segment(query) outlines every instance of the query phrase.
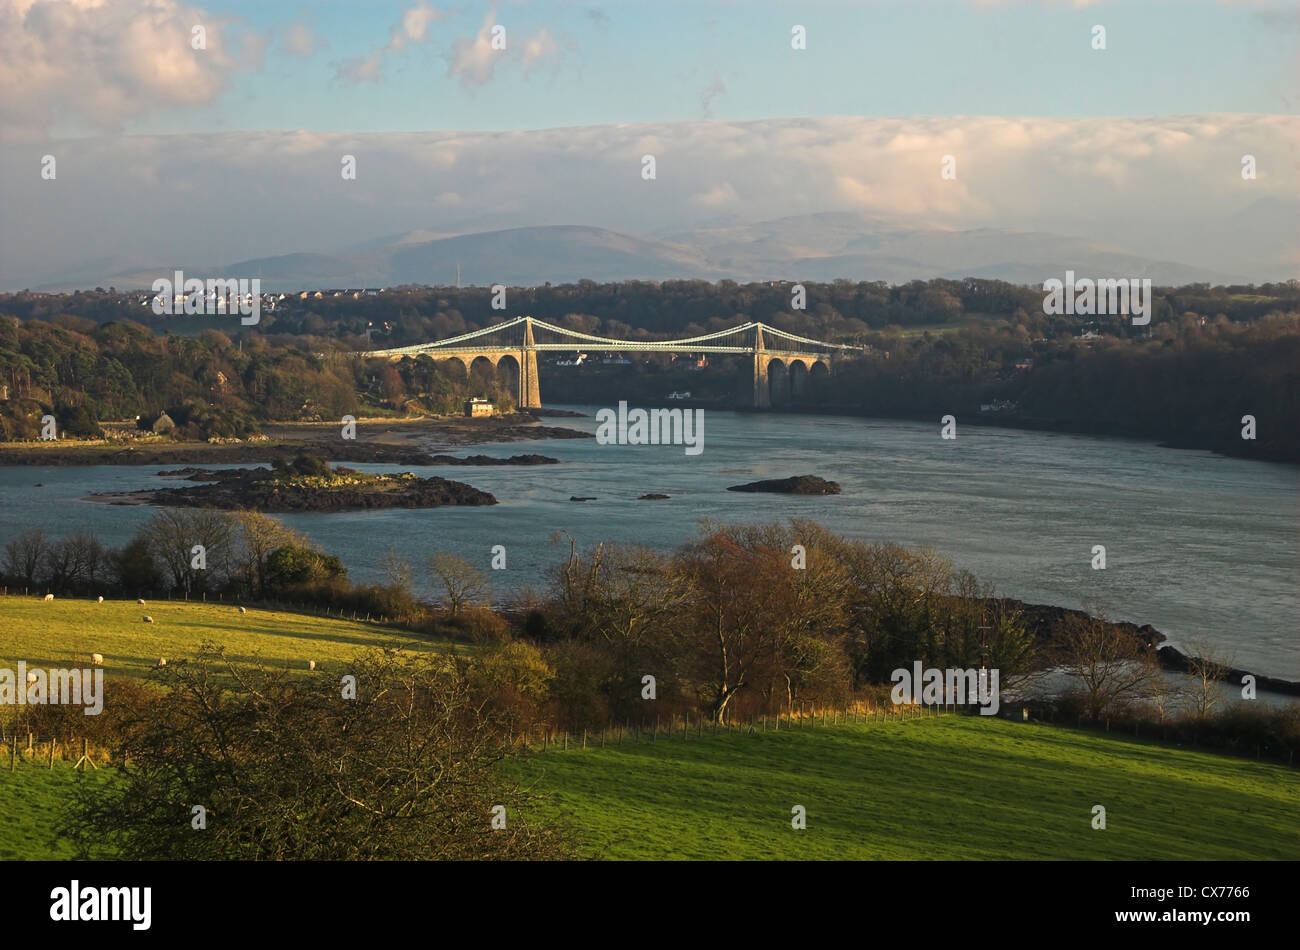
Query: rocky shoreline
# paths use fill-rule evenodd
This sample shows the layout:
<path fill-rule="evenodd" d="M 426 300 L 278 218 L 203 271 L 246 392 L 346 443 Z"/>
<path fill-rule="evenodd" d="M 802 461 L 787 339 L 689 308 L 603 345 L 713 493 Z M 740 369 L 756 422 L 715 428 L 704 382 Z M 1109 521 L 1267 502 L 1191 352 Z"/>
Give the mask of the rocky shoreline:
<path fill-rule="evenodd" d="M 189 469 L 158 473 L 206 483 L 190 487 L 94 494 L 88 500 L 120 505 L 135 504 L 227 510 L 254 510 L 267 513 L 334 512 L 405 508 L 409 509 L 467 505 L 473 506 L 498 504 L 494 496 L 467 484 L 438 477 L 420 478 L 409 472 L 372 475 L 341 468 L 318 476 L 292 476 L 261 468 L 212 471 Z"/>
<path fill-rule="evenodd" d="M 1034 635 L 1035 641 L 1050 649 L 1061 646 L 1054 633 L 1069 618 L 1087 618 L 1086 612 L 1057 606 L 1034 604 L 1007 598 L 998 598 L 997 603 L 1020 611 L 1028 630 Z M 1126 621 L 1108 621 L 1112 626 L 1145 645 L 1157 649 L 1156 656 L 1161 668 L 1174 672 L 1189 672 L 1189 662 L 1194 658 L 1167 644 L 1167 636 L 1149 624 L 1136 624 Z M 1284 695 L 1300 696 L 1300 682 L 1251 673 L 1243 669 L 1233 668 L 1226 672 L 1224 680 L 1240 683 L 1243 676 L 1254 675 L 1257 688 Z"/>
<path fill-rule="evenodd" d="M 445 448 L 486 443 L 594 437 L 588 432 L 541 424 L 532 412 L 518 412 L 505 416 L 476 419 L 452 416 L 433 419 L 361 419 L 356 422 L 356 439 L 343 439 L 341 423 L 279 423 L 265 425 L 263 438 L 251 441 L 210 443 L 169 441 L 155 436 L 128 442 L 114 441 L 0 443 L 0 465 L 200 465 L 273 462 L 278 459 L 290 460 L 305 452 L 342 462 L 412 465 L 475 464 L 544 464 L 539 462 L 488 461 L 471 462 L 429 452 L 423 447 L 432 444 Z"/>

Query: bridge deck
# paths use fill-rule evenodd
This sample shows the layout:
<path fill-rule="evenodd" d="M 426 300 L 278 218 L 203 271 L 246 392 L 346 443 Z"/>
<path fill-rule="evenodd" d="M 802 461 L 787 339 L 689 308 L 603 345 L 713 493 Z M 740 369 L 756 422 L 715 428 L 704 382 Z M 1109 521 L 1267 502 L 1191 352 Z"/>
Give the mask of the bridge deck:
<path fill-rule="evenodd" d="M 572 352 L 580 350 L 590 350 L 596 352 L 656 352 L 679 353 L 716 353 L 753 355 L 757 353 L 774 357 L 806 357 L 817 358 L 844 354 L 842 350 L 819 352 L 780 350 L 766 348 L 759 350 L 755 347 L 697 346 L 640 345 L 636 344 L 588 346 L 576 346 L 572 344 L 496 345 L 486 345 L 474 347 L 441 347 L 434 344 L 424 344 L 415 346 L 362 352 L 363 357 L 404 356 L 443 354 L 451 356 L 468 356 L 494 352 L 545 351 Z"/>

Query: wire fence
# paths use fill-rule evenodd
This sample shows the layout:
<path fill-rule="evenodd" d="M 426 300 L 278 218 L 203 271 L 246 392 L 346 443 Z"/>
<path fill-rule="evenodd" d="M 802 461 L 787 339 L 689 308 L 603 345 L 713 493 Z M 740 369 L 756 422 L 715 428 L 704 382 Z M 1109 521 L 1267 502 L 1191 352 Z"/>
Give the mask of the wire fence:
<path fill-rule="evenodd" d="M 0 771 L 17 772 L 22 765 L 25 772 L 30 767 L 53 770 L 55 762 L 73 762 L 73 768 L 77 771 L 96 770 L 109 759 L 106 750 L 96 748 L 85 738 L 68 742 L 52 737 L 41 737 L 33 733 L 7 732 L 0 731 Z"/>
<path fill-rule="evenodd" d="M 566 730 L 543 722 L 508 736 L 508 746 L 543 752 L 606 747 L 630 743 L 668 741 L 696 741 L 721 735 L 752 735 L 817 729 L 856 723 L 910 722 L 949 716 L 957 711 L 951 706 L 897 705 L 879 705 L 861 702 L 836 706 L 815 707 L 802 705 L 786 712 L 773 714 L 757 714 L 721 722 L 703 715 L 680 714 L 650 718 L 613 720 L 600 729 Z"/>

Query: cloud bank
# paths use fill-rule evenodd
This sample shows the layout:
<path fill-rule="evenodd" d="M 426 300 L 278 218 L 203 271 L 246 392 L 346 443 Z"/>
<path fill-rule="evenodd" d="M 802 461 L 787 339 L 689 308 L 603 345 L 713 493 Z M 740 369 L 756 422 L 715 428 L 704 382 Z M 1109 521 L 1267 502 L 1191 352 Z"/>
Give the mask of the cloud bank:
<path fill-rule="evenodd" d="M 9 148 L 0 162 L 0 255 L 4 286 L 35 286 L 94 261 L 121 260 L 123 267 L 174 263 L 208 265 L 299 251 L 345 249 L 375 237 L 419 229 L 445 235 L 530 225 L 583 224 L 652 235 L 826 211 L 855 211 L 889 222 L 950 228 L 1013 227 L 1086 237 L 1142 254 L 1263 280 L 1293 276 L 1300 223 L 1300 157 L 1294 116 L 1206 115 L 1144 119 L 921 118 L 875 119 L 858 117 L 631 124 L 499 133 L 441 132 L 400 134 L 240 133 L 217 136 L 118 137 Z M 41 180 L 40 161 L 47 151 L 58 158 L 58 180 Z M 357 180 L 341 178 L 341 156 L 356 156 Z M 657 178 L 640 177 L 643 154 L 656 155 Z M 1257 179 L 1242 180 L 1242 157 L 1255 156 Z M 956 180 L 941 178 L 943 156 L 955 159 Z"/>

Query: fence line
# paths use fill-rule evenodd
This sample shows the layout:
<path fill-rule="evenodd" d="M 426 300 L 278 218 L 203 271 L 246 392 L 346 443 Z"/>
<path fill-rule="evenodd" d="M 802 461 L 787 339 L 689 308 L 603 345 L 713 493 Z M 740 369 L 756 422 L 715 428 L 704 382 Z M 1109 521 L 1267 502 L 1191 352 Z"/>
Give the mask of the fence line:
<path fill-rule="evenodd" d="M 77 749 L 77 741 L 66 742 L 54 737 L 41 737 L 29 731 L 24 735 L 18 731 L 6 733 L 0 728 L 0 771 L 16 772 L 19 763 L 29 762 L 49 770 L 53 769 L 56 758 L 63 763 L 75 759 L 73 768 L 79 771 L 98 770 L 95 752 L 88 739 L 82 738 Z M 108 757 L 100 753 L 101 761 L 108 761 Z"/>
<path fill-rule="evenodd" d="M 613 720 L 598 732 L 558 730 L 549 723 L 537 723 L 519 733 L 509 733 L 507 745 L 535 751 L 567 751 L 570 747 L 583 749 L 631 742 L 668 740 L 693 741 L 720 734 L 751 734 L 820 728 L 851 723 L 874 722 L 904 722 L 954 715 L 955 706 L 877 705 L 860 700 L 854 703 L 827 707 L 800 705 L 794 709 L 776 713 L 750 715 L 748 719 L 730 720 L 723 723 L 702 715 L 674 714 L 665 721 L 662 716 L 644 717 L 637 723 L 630 719 Z"/>

